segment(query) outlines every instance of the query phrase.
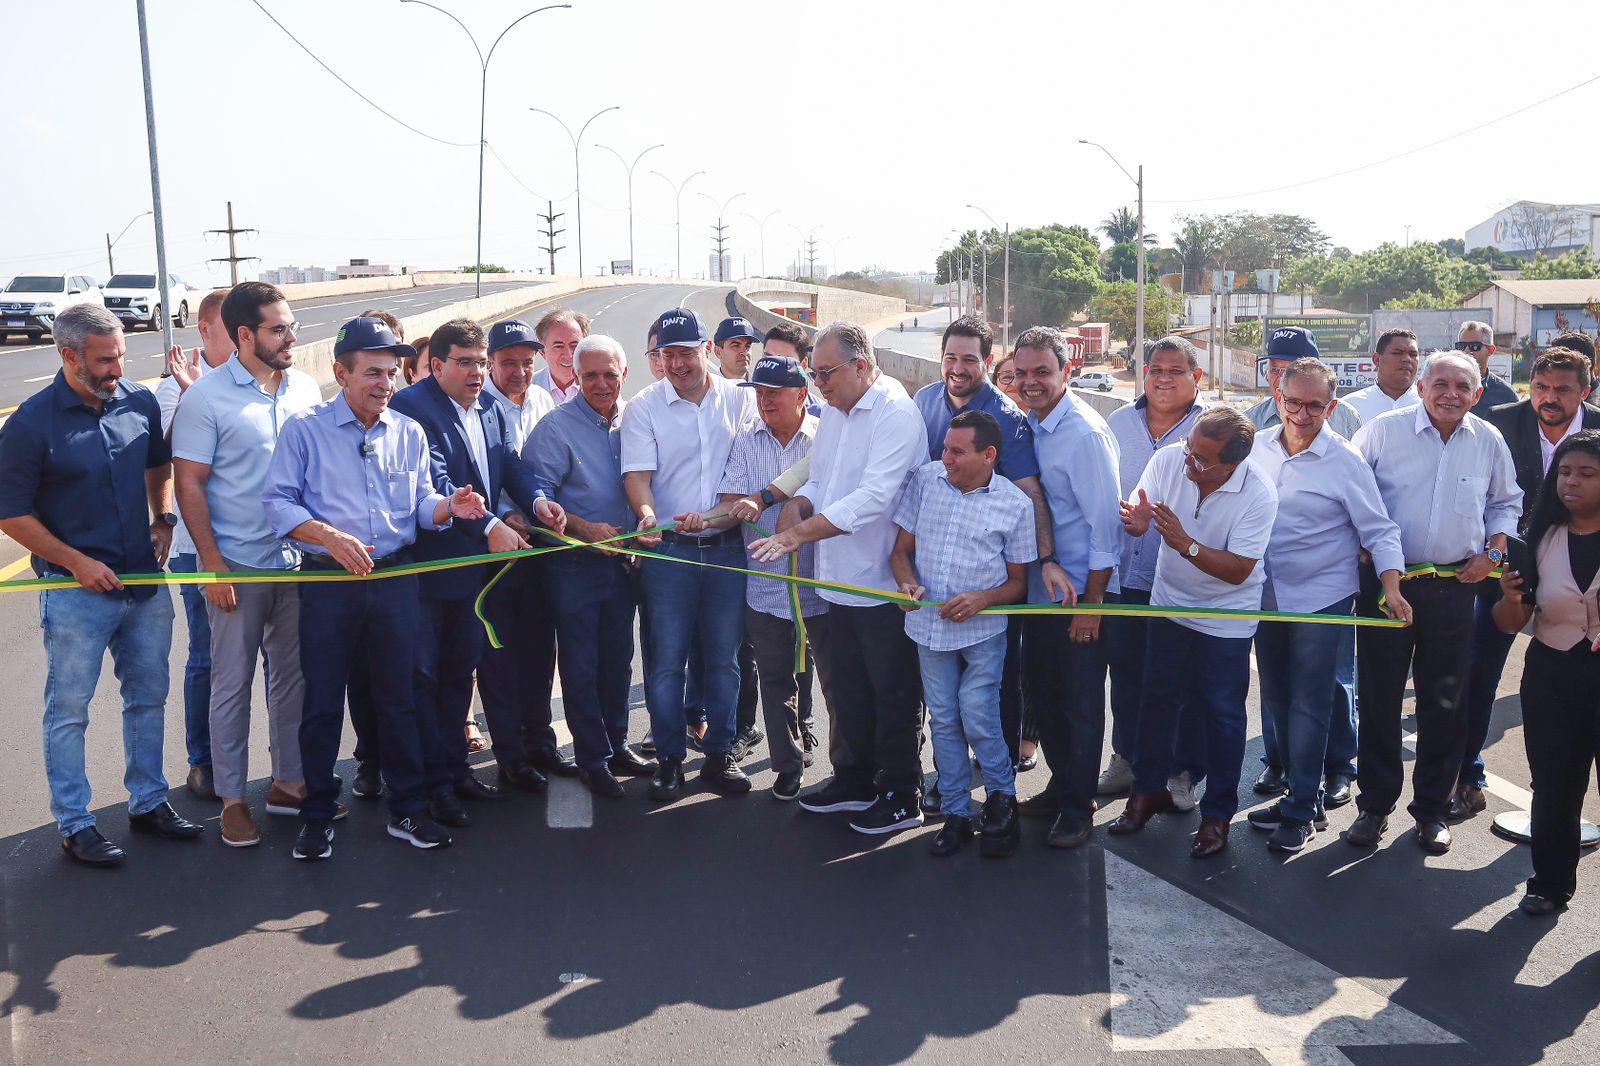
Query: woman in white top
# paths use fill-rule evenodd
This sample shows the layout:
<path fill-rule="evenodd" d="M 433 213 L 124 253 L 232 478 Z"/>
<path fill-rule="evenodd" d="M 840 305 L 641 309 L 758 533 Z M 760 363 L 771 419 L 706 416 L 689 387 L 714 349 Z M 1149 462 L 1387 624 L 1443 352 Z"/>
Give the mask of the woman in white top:
<path fill-rule="evenodd" d="M 1500 582 L 1505 596 L 1494 608 L 1494 621 L 1507 633 L 1519 632 L 1532 620 L 1532 633 L 1521 684 L 1524 737 L 1533 783 L 1532 826 L 1533 873 L 1520 907 L 1531 915 L 1547 915 L 1563 909 L 1575 890 L 1579 856 L 1581 809 L 1590 781 L 1590 767 L 1600 755 L 1600 551 L 1600 432 L 1589 430 L 1568 437 L 1556 450 L 1533 510 L 1527 536 L 1534 563 L 1522 572 L 1507 570 Z"/>

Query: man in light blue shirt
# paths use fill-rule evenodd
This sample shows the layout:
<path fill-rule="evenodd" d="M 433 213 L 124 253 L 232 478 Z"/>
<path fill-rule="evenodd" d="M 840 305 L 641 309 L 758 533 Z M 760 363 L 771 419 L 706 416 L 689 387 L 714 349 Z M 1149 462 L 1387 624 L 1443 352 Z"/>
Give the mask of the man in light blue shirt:
<path fill-rule="evenodd" d="M 402 356 L 415 356 L 415 349 L 398 341 L 380 319 L 361 317 L 342 326 L 335 342 L 335 377 L 342 391 L 331 400 L 300 414 L 283 428 L 260 496 L 274 534 L 304 546 L 304 570 L 343 571 L 359 576 L 408 562 L 418 527 L 442 531 L 454 517 L 477 520 L 487 514 L 483 498 L 464 485 L 445 497 L 433 487 L 427 438 L 418 422 L 389 410 Z M 451 838 L 427 817 L 421 737 L 411 688 L 417 628 L 418 578 L 410 574 L 369 581 L 308 581 L 301 586 L 299 631 L 305 699 L 299 736 L 307 793 L 301 805 L 302 828 L 293 853 L 296 859 L 321 860 L 331 856 L 338 787 L 334 775 L 348 684 L 356 656 L 367 658 L 390 811 L 389 834 L 422 849 L 448 846 Z"/>
<path fill-rule="evenodd" d="M 194 382 L 176 409 L 172 431 L 178 498 L 202 569 L 219 574 L 238 569 L 290 569 L 299 563 L 299 552 L 272 530 L 259 500 L 277 440 L 288 419 L 321 403 L 321 391 L 309 374 L 292 368 L 295 323 L 280 290 L 258 281 L 235 286 L 221 304 L 222 321 L 238 348 L 229 360 Z M 222 802 L 222 842 L 231 847 L 254 846 L 260 839 L 243 792 L 247 784 L 251 691 L 258 658 L 275 664 L 267 680 L 267 702 L 273 782 L 266 800 L 267 813 L 298 814 L 305 788 L 300 764 L 298 734 L 304 697 L 299 644 L 299 589 L 294 583 L 204 585 L 211 660 L 209 708 L 211 754 L 216 794 Z"/>
<path fill-rule="evenodd" d="M 1066 343 L 1054 329 L 1033 328 L 1018 336 L 1013 361 L 1017 390 L 1027 408 L 1038 465 L 1053 524 L 1053 554 L 1045 554 L 1030 571 L 1029 601 L 1092 604 L 1118 600 L 1116 569 L 1122 542 L 1117 445 L 1103 419 L 1066 386 Z M 1098 615 L 1027 616 L 1023 636 L 1023 687 L 1036 718 L 1041 745 L 1053 775 L 1043 794 L 1029 802 L 1034 811 L 1054 819 L 1046 841 L 1055 847 L 1076 847 L 1086 842 L 1091 831 L 1103 734 L 1107 658 Z M 1060 567 L 1070 585 L 1060 596 L 1042 580 L 1041 571 L 1052 563 Z"/>

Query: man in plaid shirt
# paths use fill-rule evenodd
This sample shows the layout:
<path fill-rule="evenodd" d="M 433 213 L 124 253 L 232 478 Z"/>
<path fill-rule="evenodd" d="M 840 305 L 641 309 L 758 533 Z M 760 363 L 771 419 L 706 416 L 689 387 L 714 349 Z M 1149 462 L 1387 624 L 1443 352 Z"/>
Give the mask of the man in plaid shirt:
<path fill-rule="evenodd" d="M 1006 618 L 977 613 L 989 606 L 1019 602 L 1026 594 L 1026 567 L 1037 555 L 1032 501 L 1011 482 L 995 472 L 1002 435 L 998 421 L 986 412 L 965 410 L 949 421 L 941 460 L 919 467 L 907 480 L 894 518 L 899 534 L 889 562 L 900 592 L 916 600 L 942 601 L 939 607 L 906 606 L 906 633 L 916 642 L 939 779 L 944 825 L 931 843 L 934 855 L 951 855 L 975 835 L 970 813 L 969 744 L 982 770 L 985 789 L 981 854 L 1000 857 L 1013 853 L 1020 839 L 1014 772 L 1000 723 L 999 690 L 1005 654 Z"/>

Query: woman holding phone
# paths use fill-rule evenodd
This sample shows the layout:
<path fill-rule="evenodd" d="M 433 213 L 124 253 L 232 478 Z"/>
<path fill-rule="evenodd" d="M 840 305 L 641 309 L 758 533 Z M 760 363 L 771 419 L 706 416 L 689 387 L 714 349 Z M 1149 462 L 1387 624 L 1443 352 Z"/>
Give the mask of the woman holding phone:
<path fill-rule="evenodd" d="M 1576 889 L 1582 803 L 1589 787 L 1590 769 L 1600 755 L 1600 556 L 1600 431 L 1586 430 L 1568 437 L 1555 451 L 1528 525 L 1527 552 L 1516 552 L 1501 580 L 1504 597 L 1494 606 L 1494 621 L 1504 632 L 1518 633 L 1532 620 L 1532 639 L 1526 657 L 1520 692 L 1526 750 L 1532 776 L 1532 858 L 1534 872 L 1519 907 L 1530 915 L 1550 915 L 1564 908 Z"/>

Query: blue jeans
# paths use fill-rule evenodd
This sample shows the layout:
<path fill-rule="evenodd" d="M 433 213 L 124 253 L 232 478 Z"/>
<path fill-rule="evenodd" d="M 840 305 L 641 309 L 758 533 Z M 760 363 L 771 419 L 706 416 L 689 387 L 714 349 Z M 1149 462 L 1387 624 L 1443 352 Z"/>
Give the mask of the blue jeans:
<path fill-rule="evenodd" d="M 1147 641 L 1136 747 L 1133 762 L 1135 794 L 1155 794 L 1163 791 L 1176 758 L 1181 721 L 1192 721 L 1199 732 L 1199 744 L 1179 768 L 1189 770 L 1192 784 L 1208 781 L 1200 809 L 1202 815 L 1229 819 L 1237 812 L 1239 780 L 1243 764 L 1251 637 L 1229 638 L 1202 633 L 1165 618 L 1151 618 L 1147 623 Z"/>
<path fill-rule="evenodd" d="M 179 587 L 187 621 L 188 645 L 183 687 L 185 734 L 188 764 L 195 767 L 211 767 L 209 715 L 211 677 L 210 630 L 204 594 L 201 585 L 186 584 Z M 198 573 L 198 555 L 186 553 L 173 555 L 169 561 L 169 570 L 173 573 Z"/>
<path fill-rule="evenodd" d="M 971 764 L 967 756 L 969 746 L 980 764 L 987 793 L 1015 794 L 1015 773 L 1001 725 L 999 702 L 1007 639 L 1004 631 L 969 647 L 937 652 L 919 644 L 917 648 L 925 702 L 927 706 L 935 764 L 938 771 L 941 812 L 947 816 L 970 816 Z"/>
<path fill-rule="evenodd" d="M 684 759 L 688 719 L 684 708 L 687 665 L 696 646 L 702 658 L 703 697 L 707 723 L 704 748 L 708 755 L 728 752 L 734 739 L 740 679 L 738 655 L 744 634 L 744 574 L 646 558 L 641 576 L 645 610 L 650 618 L 648 671 L 645 680 L 646 696 L 658 758 Z M 737 541 L 709 546 L 664 541 L 657 550 L 659 554 L 731 567 L 744 565 L 743 545 Z"/>
<path fill-rule="evenodd" d="M 1336 688 L 1336 664 L 1346 633 L 1355 627 L 1281 622 L 1262 622 L 1255 637 L 1259 672 L 1262 719 L 1273 723 L 1277 751 L 1288 774 L 1290 793 L 1279 805 L 1285 818 L 1301 823 L 1311 822 L 1322 809 L 1323 781 Z M 1350 614 L 1354 602 L 1351 596 L 1317 611 L 1322 614 Z"/>
<path fill-rule="evenodd" d="M 1355 694 L 1355 627 L 1336 627 L 1342 635 L 1336 654 L 1330 722 L 1323 772 L 1325 777 L 1341 775 L 1354 780 L 1357 776 L 1356 758 L 1359 744 L 1357 705 Z M 1282 771 L 1285 762 L 1278 748 L 1275 723 L 1269 714 L 1261 718 L 1263 742 L 1262 764 Z"/>
<path fill-rule="evenodd" d="M 572 733 L 575 760 L 583 770 L 598 770 L 627 746 L 635 606 L 632 582 L 618 559 L 576 549 L 547 558 L 544 572 L 552 603 L 561 604 L 556 617 L 558 663 L 566 721 Z"/>
<path fill-rule="evenodd" d="M 1489 732 L 1498 686 L 1516 635 L 1503 633 L 1492 619 L 1493 604 L 1501 597 L 1497 583 L 1484 581 L 1475 602 L 1471 660 L 1464 697 L 1466 718 L 1466 745 L 1458 786 L 1486 787 L 1486 771 L 1481 752 Z"/>
<path fill-rule="evenodd" d="M 108 649 L 123 696 L 123 743 L 129 814 L 142 814 L 166 802 L 168 786 L 162 770 L 164 711 L 169 685 L 168 669 L 174 614 L 170 591 L 159 587 L 153 596 L 139 600 L 123 595 L 93 593 L 78 587 L 40 591 L 40 621 L 47 660 L 43 718 L 44 764 L 51 797 L 51 813 L 64 837 L 96 824 L 87 807 L 92 796 L 85 765 L 85 740 L 89 708 Z"/>

